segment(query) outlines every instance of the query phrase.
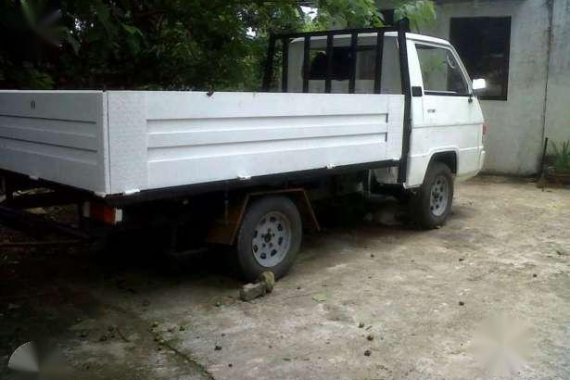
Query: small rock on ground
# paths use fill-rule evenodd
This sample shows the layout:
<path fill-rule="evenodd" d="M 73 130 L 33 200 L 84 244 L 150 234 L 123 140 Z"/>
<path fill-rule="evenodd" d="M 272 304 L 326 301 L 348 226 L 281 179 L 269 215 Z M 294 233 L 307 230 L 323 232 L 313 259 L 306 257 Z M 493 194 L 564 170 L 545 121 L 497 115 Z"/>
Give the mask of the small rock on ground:
<path fill-rule="evenodd" d="M 256 298 L 264 296 L 267 292 L 265 283 L 258 283 L 252 284 L 250 283 L 243 286 L 240 290 L 239 296 L 242 301 L 247 302 L 252 300 Z"/>

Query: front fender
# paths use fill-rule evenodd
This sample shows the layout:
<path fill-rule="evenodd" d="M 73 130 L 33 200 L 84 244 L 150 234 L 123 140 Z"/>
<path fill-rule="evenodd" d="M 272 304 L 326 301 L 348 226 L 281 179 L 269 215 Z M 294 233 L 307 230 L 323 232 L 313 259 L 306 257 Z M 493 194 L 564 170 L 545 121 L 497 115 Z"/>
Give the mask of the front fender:
<path fill-rule="evenodd" d="M 454 153 L 456 161 L 457 171 L 458 173 L 460 170 L 460 149 L 456 146 L 442 147 L 444 148 L 433 149 L 425 154 L 416 154 L 410 155 L 408 162 L 408 175 L 403 187 L 408 188 L 413 188 L 421 186 L 424 180 L 428 168 L 433 159 L 439 154 L 446 153 Z"/>

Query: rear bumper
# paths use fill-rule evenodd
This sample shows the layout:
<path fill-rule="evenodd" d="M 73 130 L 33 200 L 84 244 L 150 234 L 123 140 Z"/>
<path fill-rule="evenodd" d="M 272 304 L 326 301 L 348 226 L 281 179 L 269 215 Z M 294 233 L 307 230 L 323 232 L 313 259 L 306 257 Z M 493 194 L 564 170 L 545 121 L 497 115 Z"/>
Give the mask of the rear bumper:
<path fill-rule="evenodd" d="M 485 150 L 481 150 L 479 160 L 479 170 L 480 172 L 483 168 L 485 162 L 485 158 L 486 154 Z"/>

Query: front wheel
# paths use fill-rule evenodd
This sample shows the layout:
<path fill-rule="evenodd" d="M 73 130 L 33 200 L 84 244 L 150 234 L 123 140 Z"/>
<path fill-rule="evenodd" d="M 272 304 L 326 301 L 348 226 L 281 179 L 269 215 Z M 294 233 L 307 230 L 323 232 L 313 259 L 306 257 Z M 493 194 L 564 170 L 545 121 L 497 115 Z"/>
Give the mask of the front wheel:
<path fill-rule="evenodd" d="M 249 281 L 255 281 L 263 271 L 272 271 L 277 279 L 286 274 L 292 265 L 301 243 L 302 235 L 302 221 L 297 207 L 289 198 L 282 196 L 269 196 L 257 200 L 248 207 L 239 231 L 237 245 L 237 253 L 238 263 L 245 279 Z"/>
<path fill-rule="evenodd" d="M 454 191 L 454 185 L 453 174 L 448 166 L 440 162 L 433 162 L 428 169 L 424 182 L 416 194 L 411 204 L 413 208 L 413 213 L 416 217 L 416 221 L 424 228 L 431 229 L 441 226 L 446 222 L 451 209 Z"/>

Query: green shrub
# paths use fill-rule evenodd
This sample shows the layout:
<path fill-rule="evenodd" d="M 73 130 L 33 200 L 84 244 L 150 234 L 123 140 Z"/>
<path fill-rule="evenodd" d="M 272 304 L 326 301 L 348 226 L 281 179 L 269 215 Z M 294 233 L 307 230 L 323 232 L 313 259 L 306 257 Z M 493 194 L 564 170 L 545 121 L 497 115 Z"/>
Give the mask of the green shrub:
<path fill-rule="evenodd" d="M 559 171 L 570 171 L 570 140 L 568 140 L 559 145 L 555 143 L 552 144 L 553 154 L 553 165 L 555 169 Z"/>

